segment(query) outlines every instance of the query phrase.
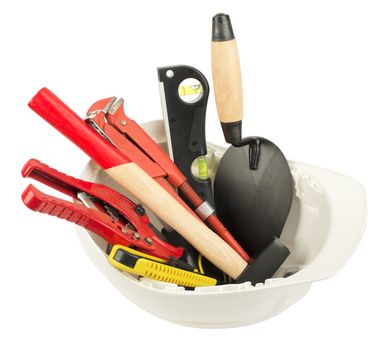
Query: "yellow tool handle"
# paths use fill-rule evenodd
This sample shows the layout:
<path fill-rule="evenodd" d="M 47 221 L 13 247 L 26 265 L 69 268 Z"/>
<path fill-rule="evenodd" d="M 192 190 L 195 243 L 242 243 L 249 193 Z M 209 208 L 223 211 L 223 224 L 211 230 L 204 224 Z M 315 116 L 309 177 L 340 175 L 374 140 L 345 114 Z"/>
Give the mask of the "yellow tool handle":
<path fill-rule="evenodd" d="M 213 278 L 198 274 L 193 272 L 187 271 L 153 261 L 142 258 L 140 258 L 136 264 L 134 269 L 134 273 L 141 275 L 145 277 L 161 281 L 163 282 L 174 283 L 178 285 L 189 287 L 206 286 L 212 286 L 216 285 L 217 281 Z"/>
<path fill-rule="evenodd" d="M 112 265 L 121 270 L 127 272 L 164 282 L 172 283 L 183 286 L 188 287 L 209 286 L 213 286 L 217 283 L 216 279 L 192 272 L 170 266 L 160 262 L 143 257 L 138 257 L 133 267 L 131 267 L 116 260 L 115 256 L 118 250 L 123 250 L 132 254 L 133 250 L 123 246 L 115 245 L 112 250 L 108 258 L 108 260 Z M 140 255 L 137 251 L 135 255 Z"/>

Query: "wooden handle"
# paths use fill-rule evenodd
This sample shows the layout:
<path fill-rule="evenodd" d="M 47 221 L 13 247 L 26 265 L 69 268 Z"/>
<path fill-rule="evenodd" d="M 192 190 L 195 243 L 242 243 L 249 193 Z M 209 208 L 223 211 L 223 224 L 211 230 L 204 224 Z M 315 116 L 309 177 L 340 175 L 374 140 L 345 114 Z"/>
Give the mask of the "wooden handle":
<path fill-rule="evenodd" d="M 211 46 L 212 58 L 212 69 L 214 90 L 217 109 L 219 118 L 221 123 L 228 123 L 241 121 L 243 114 L 243 98 L 241 74 L 239 58 L 236 39 L 225 41 L 213 41 Z"/>
<path fill-rule="evenodd" d="M 134 163 L 126 163 L 128 164 L 119 165 L 105 170 L 114 180 L 127 190 L 159 217 L 178 232 L 211 262 L 235 280 L 243 271 L 247 264 L 238 254 L 217 235 L 180 205 L 173 197 L 158 184 L 150 176 Z"/>

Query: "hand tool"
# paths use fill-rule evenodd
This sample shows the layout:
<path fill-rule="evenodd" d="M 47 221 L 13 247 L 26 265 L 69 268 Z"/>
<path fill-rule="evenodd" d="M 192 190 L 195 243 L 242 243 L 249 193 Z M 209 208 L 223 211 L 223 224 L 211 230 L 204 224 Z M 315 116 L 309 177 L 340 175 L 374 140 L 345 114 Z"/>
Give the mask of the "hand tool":
<path fill-rule="evenodd" d="M 83 204 L 74 203 L 42 193 L 32 185 L 28 186 L 22 194 L 22 200 L 29 209 L 61 218 L 77 224 L 95 233 L 112 245 L 118 244 L 135 247 L 139 250 L 167 260 L 171 258 L 180 258 L 183 252 L 182 247 L 175 247 L 164 241 L 156 235 L 156 228 L 152 226 L 143 206 L 136 204 L 118 192 L 104 185 L 81 180 L 72 177 L 58 171 L 32 158 L 24 166 L 22 170 L 22 176 L 32 178 L 45 184 L 69 196 L 82 202 Z"/>
<path fill-rule="evenodd" d="M 247 264 L 225 241 L 212 231 L 202 222 L 185 208 L 168 192 L 145 171 L 131 159 L 129 155 L 124 153 L 107 140 L 99 135 L 82 119 L 47 88 L 43 88 L 29 101 L 29 107 L 79 147 L 102 167 L 107 174 L 162 220 L 178 232 L 211 262 L 231 277 L 236 278 L 245 270 Z M 119 119 L 117 124 L 121 124 Z"/>
<path fill-rule="evenodd" d="M 198 216 L 214 231 L 232 247 L 246 262 L 250 258 L 219 220 L 215 214 L 214 209 L 195 192 L 185 177 L 170 158 L 134 120 L 127 117 L 124 111 L 124 103 L 123 99 L 117 99 L 115 97 L 99 100 L 88 109 L 86 121 L 95 131 L 119 150 L 122 154 L 130 159 L 153 178 L 161 186 L 168 192 L 182 205 L 194 215 Z M 190 209 L 180 197 L 176 193 L 172 187 L 177 188 L 186 201 L 195 210 L 195 214 Z"/>
<path fill-rule="evenodd" d="M 157 70 L 159 83 L 161 104 L 169 155 L 191 186 L 201 198 L 214 208 L 211 180 L 208 176 L 206 159 L 207 149 L 205 130 L 206 111 L 209 92 L 209 86 L 205 77 L 200 71 L 193 67 L 185 65 L 159 67 Z M 167 233 L 168 239 L 177 242 L 185 248 L 185 258 L 199 268 L 201 264 L 206 274 L 210 276 L 214 276 L 219 280 L 226 280 L 222 272 L 204 258 L 186 241 L 174 231 Z M 196 162 L 199 174 L 194 174 L 192 169 Z M 181 197 L 185 198 L 184 193 L 179 192 Z M 194 98 L 185 100 L 188 95 Z"/>
<path fill-rule="evenodd" d="M 157 69 L 160 89 L 160 96 L 168 149 L 170 157 L 195 191 L 214 208 L 211 180 L 207 175 L 207 166 L 206 159 L 207 149 L 205 131 L 205 125 L 206 111 L 209 92 L 209 85 L 204 75 L 199 71 L 193 67 L 182 65 L 177 66 L 171 66 L 161 67 Z M 196 98 L 190 102 L 185 102 L 181 97 L 193 94 Z M 194 175 L 192 171 L 192 165 L 198 159 L 198 175 Z M 197 83 L 197 85 L 186 86 L 180 84 L 191 79 Z"/>
<path fill-rule="evenodd" d="M 186 287 L 213 286 L 217 284 L 217 280 L 203 275 L 167 265 L 165 260 L 156 258 L 147 254 L 143 254 L 133 249 L 131 249 L 121 245 L 114 245 L 109 255 L 108 260 L 112 265 L 121 270 L 130 273 L 165 282 L 172 283 Z"/>
<path fill-rule="evenodd" d="M 293 180 L 288 163 L 280 149 L 270 141 L 260 137 L 241 138 L 243 103 L 241 73 L 237 46 L 229 16 L 225 14 L 217 14 L 213 19 L 212 48 L 212 69 L 217 109 L 226 142 L 233 144 L 226 152 L 221 160 L 216 176 L 214 190 L 217 213 L 227 228 L 233 232 L 235 237 L 251 256 L 256 256 L 264 250 L 271 250 L 273 257 L 273 261 L 267 261 L 269 271 L 273 270 L 275 265 L 280 265 L 287 255 L 288 248 L 282 246 L 281 242 L 273 237 L 279 238 L 289 213 L 293 196 Z M 280 249 L 279 254 L 275 253 Z"/>

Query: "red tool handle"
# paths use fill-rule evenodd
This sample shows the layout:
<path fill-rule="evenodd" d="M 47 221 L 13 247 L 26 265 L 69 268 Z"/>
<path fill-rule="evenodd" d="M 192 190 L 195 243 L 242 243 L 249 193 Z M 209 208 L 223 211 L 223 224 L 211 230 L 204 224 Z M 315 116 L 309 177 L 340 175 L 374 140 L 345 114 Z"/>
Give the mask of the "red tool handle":
<path fill-rule="evenodd" d="M 81 226 L 88 230 L 92 231 L 96 233 L 108 242 L 112 244 L 120 244 L 128 246 L 129 240 L 123 233 L 121 235 L 118 230 L 112 230 L 111 220 L 104 214 L 96 210 L 93 210 L 80 204 L 68 202 L 68 201 L 45 194 L 30 184 L 25 190 L 22 195 L 23 203 L 31 210 L 57 217 L 63 219 Z"/>
<path fill-rule="evenodd" d="M 123 155 L 121 152 L 91 129 L 90 126 L 47 88 L 42 88 L 31 100 L 28 105 L 33 110 L 51 125 L 79 147 L 93 159 L 97 161 L 101 167 L 105 169 L 131 162 L 128 156 Z"/>
<path fill-rule="evenodd" d="M 54 169 L 36 159 L 29 159 L 25 164 L 22 169 L 21 173 L 24 178 L 31 178 L 42 183 L 63 193 L 77 200 L 77 194 L 81 191 L 87 192 L 93 195 L 96 190 L 92 191 L 94 185 L 103 186 L 103 185 L 96 184 L 86 181 L 75 178 Z"/>

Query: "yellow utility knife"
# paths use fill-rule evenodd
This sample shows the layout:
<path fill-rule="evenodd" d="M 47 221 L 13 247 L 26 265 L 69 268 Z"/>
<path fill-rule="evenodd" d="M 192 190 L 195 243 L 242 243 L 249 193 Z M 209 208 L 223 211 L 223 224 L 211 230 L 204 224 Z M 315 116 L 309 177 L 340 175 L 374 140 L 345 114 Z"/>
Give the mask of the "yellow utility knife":
<path fill-rule="evenodd" d="M 114 245 L 109 255 L 108 260 L 111 264 L 120 270 L 160 281 L 171 283 L 187 287 L 212 286 L 217 285 L 217 280 L 213 278 L 193 272 L 174 267 L 166 264 L 167 261 L 135 250 L 121 245 Z"/>

